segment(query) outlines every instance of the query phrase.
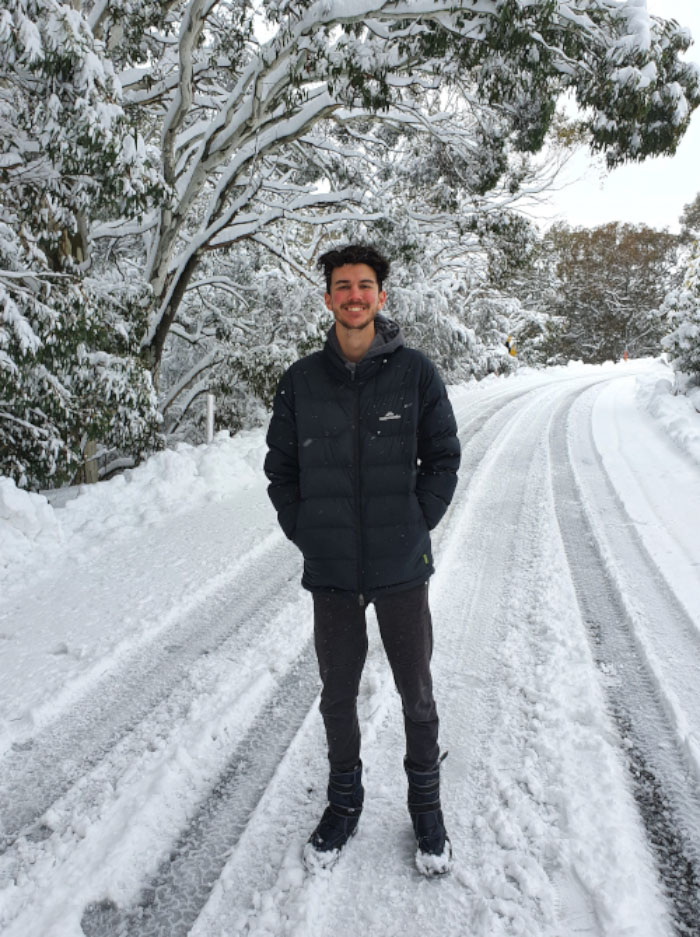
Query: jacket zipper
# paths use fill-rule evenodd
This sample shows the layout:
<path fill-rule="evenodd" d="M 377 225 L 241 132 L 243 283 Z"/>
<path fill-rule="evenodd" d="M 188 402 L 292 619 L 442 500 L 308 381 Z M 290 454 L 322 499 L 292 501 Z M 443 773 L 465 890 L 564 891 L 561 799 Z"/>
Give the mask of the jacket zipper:
<path fill-rule="evenodd" d="M 360 471 L 360 392 L 359 385 L 356 381 L 356 370 L 353 368 L 352 375 L 354 398 L 354 443 L 353 447 L 354 465 L 354 477 L 356 517 L 357 566 L 358 601 L 360 606 L 364 606 L 365 601 L 362 589 L 362 525 L 361 502 Z"/>

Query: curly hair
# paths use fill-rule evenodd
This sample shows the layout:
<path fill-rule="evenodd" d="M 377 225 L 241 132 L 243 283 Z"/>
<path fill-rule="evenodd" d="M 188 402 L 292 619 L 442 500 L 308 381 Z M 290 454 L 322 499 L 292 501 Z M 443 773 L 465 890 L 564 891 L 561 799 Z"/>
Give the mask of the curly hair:
<path fill-rule="evenodd" d="M 373 269 L 377 278 L 379 290 L 381 291 L 384 279 L 389 275 L 390 263 L 377 249 L 370 245 L 356 244 L 348 244 L 343 247 L 326 252 L 318 258 L 317 265 L 324 271 L 327 291 L 330 292 L 332 270 L 347 264 L 365 264 Z"/>

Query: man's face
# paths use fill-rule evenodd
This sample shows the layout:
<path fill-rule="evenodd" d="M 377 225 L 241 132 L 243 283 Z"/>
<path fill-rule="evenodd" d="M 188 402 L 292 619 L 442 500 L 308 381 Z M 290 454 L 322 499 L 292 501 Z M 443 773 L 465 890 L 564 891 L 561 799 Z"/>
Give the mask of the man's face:
<path fill-rule="evenodd" d="M 326 307 L 333 312 L 336 322 L 348 329 L 355 330 L 364 329 L 372 323 L 377 313 L 385 305 L 386 293 L 379 288 L 375 271 L 368 265 L 361 263 L 357 264 L 347 264 L 332 270 L 330 289 L 325 295 Z"/>

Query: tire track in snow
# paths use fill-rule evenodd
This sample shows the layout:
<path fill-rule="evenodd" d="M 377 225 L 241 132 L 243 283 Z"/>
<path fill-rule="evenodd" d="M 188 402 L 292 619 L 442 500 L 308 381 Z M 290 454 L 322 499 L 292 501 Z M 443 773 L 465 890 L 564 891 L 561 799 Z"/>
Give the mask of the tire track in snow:
<path fill-rule="evenodd" d="M 567 427 L 572 401 L 562 403 L 552 423 L 550 434 L 556 512 L 581 612 L 590 632 L 597 664 L 603 675 L 611 712 L 618 726 L 636 801 L 656 862 L 662 886 L 668 900 L 677 934 L 700 936 L 700 791 L 692 780 L 686 753 L 679 749 L 679 740 L 659 694 L 659 683 L 650 672 L 635 639 L 635 625 L 589 521 L 573 468 L 567 438 Z M 696 630 L 646 552 L 609 483 L 591 440 L 589 465 L 598 463 L 601 485 L 608 489 L 606 524 L 624 527 L 636 563 L 644 565 L 646 574 L 637 569 L 637 580 L 656 593 L 656 607 L 674 623 L 676 633 L 693 635 Z M 700 664 L 700 656 L 689 647 L 691 668 Z M 625 563 L 629 553 L 619 559 Z"/>
<path fill-rule="evenodd" d="M 549 933 L 563 909 L 554 875 L 557 864 L 543 847 L 544 829 L 555 835 L 559 819 L 555 803 L 533 797 L 523 779 L 528 777 L 525 769 L 512 770 L 536 747 L 527 700 L 540 692 L 538 681 L 550 662 L 544 655 L 561 650 L 550 632 L 538 633 L 538 615 L 551 599 L 547 592 L 548 575 L 537 581 L 539 554 L 543 523 L 540 515 L 547 512 L 549 475 L 546 453 L 550 419 L 562 396 L 569 406 L 592 382 L 579 379 L 564 386 L 539 387 L 520 397 L 496 436 L 473 440 L 479 456 L 473 481 L 460 504 L 459 524 L 446 531 L 446 550 L 435 577 L 446 593 L 446 601 L 436 603 L 436 617 L 452 632 L 441 637 L 443 662 L 436 667 L 437 686 L 444 685 L 454 702 L 444 712 L 443 727 L 454 739 L 444 775 L 455 778 L 445 794 L 457 850 L 454 876 L 467 896 L 480 895 L 472 911 L 480 933 L 501 933 L 504 915 L 513 914 L 512 932 Z M 543 760 L 541 767 L 529 769 L 545 791 L 559 783 L 561 766 Z M 511 660 L 511 673 L 506 670 L 508 649 L 518 647 L 523 670 Z M 509 699 L 514 687 L 523 698 L 520 706 Z M 495 759 L 494 748 L 503 747 L 504 766 Z M 576 899 L 590 911 L 585 894 L 577 892 Z M 520 630 L 526 631 L 519 644 L 515 637 Z M 509 823 L 501 798 L 508 803 Z"/>
<path fill-rule="evenodd" d="M 308 642 L 299 658 L 280 683 L 273 696 L 257 716 L 245 738 L 236 749 L 227 768 L 208 797 L 201 805 L 192 821 L 172 848 L 170 856 L 161 866 L 155 878 L 145 886 L 137 907 L 123 911 L 108 902 L 88 906 L 80 923 L 86 937 L 186 937 L 219 878 L 231 852 L 248 823 L 287 749 L 298 732 L 318 695 L 319 679 L 313 643 Z"/>
<path fill-rule="evenodd" d="M 178 713 L 187 709 L 193 690 L 185 684 L 193 663 L 235 638 L 241 648 L 254 641 L 276 609 L 290 603 L 298 592 L 297 569 L 292 556 L 283 555 L 284 542 L 280 540 L 277 545 L 235 565 L 235 576 L 245 577 L 248 586 L 244 594 L 229 595 L 230 581 L 196 613 L 189 608 L 185 617 L 168 630 L 165 646 L 161 646 L 162 634 L 157 637 L 158 646 L 140 647 L 137 653 L 123 661 L 92 690 L 34 737 L 13 747 L 0 764 L 0 855 L 21 837 L 40 841 L 54 832 L 40 821 L 46 811 L 132 732 L 171 694 L 182 691 L 174 707 Z M 136 737 L 135 746 L 141 751 L 145 740 Z"/>

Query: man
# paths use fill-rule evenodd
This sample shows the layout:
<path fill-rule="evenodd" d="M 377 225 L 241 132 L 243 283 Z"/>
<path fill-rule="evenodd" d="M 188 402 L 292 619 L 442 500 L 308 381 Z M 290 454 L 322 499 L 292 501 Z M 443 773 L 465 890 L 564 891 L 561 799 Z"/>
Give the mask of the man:
<path fill-rule="evenodd" d="M 372 246 L 350 245 L 324 254 L 318 261 L 326 276 L 325 304 L 336 318 L 323 349 L 298 361 L 281 377 L 267 439 L 269 450 L 265 464 L 270 496 L 285 534 L 298 546 L 304 557 L 303 585 L 313 593 L 315 643 L 322 683 L 321 708 L 327 737 L 330 767 L 328 805 L 303 854 L 308 868 L 331 866 L 356 829 L 364 800 L 356 699 L 367 650 L 365 607 L 374 602 L 383 641 L 403 707 L 406 741 L 405 768 L 408 780 L 408 805 L 417 841 L 416 865 L 426 876 L 448 872 L 452 853 L 440 806 L 438 720 L 431 680 L 432 628 L 428 599 L 428 578 L 434 572 L 429 532 L 444 515 L 455 490 L 460 451 L 452 409 L 434 365 L 419 351 L 405 347 L 399 325 L 379 314 L 387 298 L 383 286 L 390 264 Z"/>

